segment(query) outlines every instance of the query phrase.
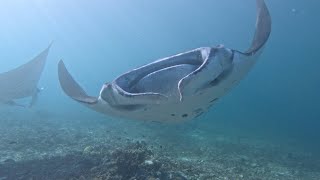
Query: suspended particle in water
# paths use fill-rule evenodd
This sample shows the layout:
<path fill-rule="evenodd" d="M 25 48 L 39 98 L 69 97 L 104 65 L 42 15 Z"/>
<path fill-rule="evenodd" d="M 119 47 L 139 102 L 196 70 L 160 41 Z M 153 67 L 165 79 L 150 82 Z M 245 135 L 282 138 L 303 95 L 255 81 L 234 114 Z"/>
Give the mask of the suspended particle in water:
<path fill-rule="evenodd" d="M 297 15 L 303 14 L 303 10 L 294 8 L 292 8 L 291 11 L 292 14 Z"/>

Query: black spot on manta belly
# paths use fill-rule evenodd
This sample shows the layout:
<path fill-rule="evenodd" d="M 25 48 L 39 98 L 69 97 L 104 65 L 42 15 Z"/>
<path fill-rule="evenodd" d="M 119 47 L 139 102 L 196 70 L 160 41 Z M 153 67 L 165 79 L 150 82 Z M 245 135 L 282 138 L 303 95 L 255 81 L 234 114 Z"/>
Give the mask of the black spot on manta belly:
<path fill-rule="evenodd" d="M 188 114 L 183 114 L 182 117 L 184 118 L 188 117 Z"/>

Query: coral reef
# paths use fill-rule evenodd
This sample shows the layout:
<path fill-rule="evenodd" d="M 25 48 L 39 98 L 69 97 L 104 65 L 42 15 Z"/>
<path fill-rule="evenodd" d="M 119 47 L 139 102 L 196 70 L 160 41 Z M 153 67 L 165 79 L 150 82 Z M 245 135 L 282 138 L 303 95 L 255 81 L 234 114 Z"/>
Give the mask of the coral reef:
<path fill-rule="evenodd" d="M 213 131 L 207 131 L 192 124 L 186 124 L 181 126 L 143 123 L 116 120 L 92 119 L 85 117 L 78 119 L 71 117 L 67 119 L 63 116 L 51 116 L 44 113 L 46 117 L 38 118 L 33 116 L 14 119 L 0 118 L 0 180 L 23 179 L 94 179 L 131 180 L 135 179 L 148 180 L 176 180 L 197 179 L 201 180 L 212 179 L 222 180 L 231 179 L 262 180 L 301 179 L 316 180 L 320 179 L 320 154 L 303 151 L 295 147 L 283 144 L 278 144 L 274 141 L 261 140 L 253 136 L 244 137 L 233 136 L 222 129 L 217 129 Z"/>

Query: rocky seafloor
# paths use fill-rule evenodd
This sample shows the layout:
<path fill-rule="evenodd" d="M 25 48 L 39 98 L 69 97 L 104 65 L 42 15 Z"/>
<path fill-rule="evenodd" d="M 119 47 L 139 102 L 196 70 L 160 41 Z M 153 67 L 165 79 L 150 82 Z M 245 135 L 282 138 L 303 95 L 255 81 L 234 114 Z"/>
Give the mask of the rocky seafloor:
<path fill-rule="evenodd" d="M 27 115 L 18 117 L 14 112 L 1 114 L 0 119 L 0 180 L 19 179 L 89 179 L 140 180 L 173 179 L 177 180 L 196 179 L 211 179 L 232 180 L 236 179 L 255 180 L 297 179 L 316 180 L 320 179 L 320 157 L 315 153 L 311 153 L 292 146 L 251 137 L 240 137 L 228 134 L 217 127 L 216 131 L 207 131 L 199 127 L 194 123 L 182 125 L 167 125 L 156 123 L 147 123 L 131 121 L 109 119 L 105 117 L 95 116 L 81 117 L 52 114 L 44 111 L 36 111 Z"/>

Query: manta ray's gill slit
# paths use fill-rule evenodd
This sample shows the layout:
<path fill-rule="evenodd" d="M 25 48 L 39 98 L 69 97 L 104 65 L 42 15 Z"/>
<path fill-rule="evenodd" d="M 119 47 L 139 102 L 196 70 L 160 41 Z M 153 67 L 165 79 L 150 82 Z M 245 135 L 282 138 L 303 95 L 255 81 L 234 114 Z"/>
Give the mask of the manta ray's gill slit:
<path fill-rule="evenodd" d="M 204 110 L 201 108 L 200 108 L 193 110 L 194 115 L 195 114 L 198 114 L 202 112 Z"/>
<path fill-rule="evenodd" d="M 200 113 L 193 118 L 197 118 L 204 114 L 204 112 L 202 112 Z"/>
<path fill-rule="evenodd" d="M 238 80 L 234 80 L 233 79 L 232 84 L 235 84 L 237 81 Z"/>
<path fill-rule="evenodd" d="M 194 112 L 192 113 L 194 117 L 195 118 L 196 118 L 203 114 L 204 112 L 203 108 L 199 108 L 192 111 Z"/>
<path fill-rule="evenodd" d="M 217 99 L 218 101 L 218 98 L 215 98 L 209 102 L 212 103 L 216 101 Z"/>

